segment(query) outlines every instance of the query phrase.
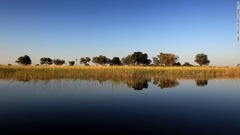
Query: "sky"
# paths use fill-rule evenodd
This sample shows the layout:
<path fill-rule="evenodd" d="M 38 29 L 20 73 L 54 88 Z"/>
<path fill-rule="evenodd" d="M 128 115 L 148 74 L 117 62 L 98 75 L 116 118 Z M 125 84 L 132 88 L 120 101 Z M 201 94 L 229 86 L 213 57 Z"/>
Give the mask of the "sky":
<path fill-rule="evenodd" d="M 42 57 L 49 57 L 53 59 L 62 59 L 66 61 L 74 61 L 83 57 L 91 57 L 102 55 L 106 56 L 110 58 L 117 57 L 121 58 L 138 51 L 148 54 L 149 58 L 157 56 L 160 52 L 167 53 L 173 53 L 179 56 L 179 62 L 183 63 L 188 62 L 192 64 L 198 64 L 194 62 L 196 54 L 201 53 L 205 53 L 209 58 L 211 66 L 235 66 L 240 63 L 240 43 L 237 42 L 237 0 L 0 0 L 0 64 L 14 64 L 18 57 L 25 55 L 29 55 L 33 64 L 39 64 Z"/>

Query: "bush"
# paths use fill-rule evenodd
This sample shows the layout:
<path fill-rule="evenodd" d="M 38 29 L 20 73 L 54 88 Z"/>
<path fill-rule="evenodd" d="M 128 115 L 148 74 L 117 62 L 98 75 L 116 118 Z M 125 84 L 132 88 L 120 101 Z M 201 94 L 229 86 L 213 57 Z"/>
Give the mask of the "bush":
<path fill-rule="evenodd" d="M 72 66 L 76 63 L 73 61 L 69 61 L 69 65 Z"/>

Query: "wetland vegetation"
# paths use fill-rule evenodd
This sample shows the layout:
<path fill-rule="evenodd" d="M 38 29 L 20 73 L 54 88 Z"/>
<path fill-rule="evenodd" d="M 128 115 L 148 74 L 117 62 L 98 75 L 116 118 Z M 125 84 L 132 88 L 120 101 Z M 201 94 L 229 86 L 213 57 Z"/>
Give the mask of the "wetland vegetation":
<path fill-rule="evenodd" d="M 141 66 L 0 66 L 0 78 L 3 79 L 29 80 L 37 80 L 60 79 L 73 79 L 96 80 L 113 80 L 132 79 L 136 78 L 140 79 L 142 78 L 148 80 L 154 78 L 164 78 L 168 77 L 182 79 L 189 79 L 204 78 L 208 79 L 215 78 L 240 78 L 240 68 L 234 67 L 163 67 L 145 66 L 147 67 Z"/>

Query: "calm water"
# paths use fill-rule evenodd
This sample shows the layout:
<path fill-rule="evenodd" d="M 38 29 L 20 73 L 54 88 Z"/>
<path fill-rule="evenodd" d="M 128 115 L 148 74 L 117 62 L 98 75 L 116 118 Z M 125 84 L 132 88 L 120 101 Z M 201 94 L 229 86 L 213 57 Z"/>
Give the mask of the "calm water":
<path fill-rule="evenodd" d="M 239 135 L 240 131 L 240 80 L 226 79 L 204 80 L 176 80 L 166 79 L 164 80 L 146 80 L 114 82 L 110 81 L 101 82 L 97 81 L 69 80 L 31 81 L 27 82 L 8 80 L 0 80 L 0 134 L 27 133 L 35 134 L 54 133 L 64 133 L 68 134 L 72 133 L 81 134 L 131 134 L 135 133 L 144 134 L 187 134 L 198 135 L 213 134 Z"/>

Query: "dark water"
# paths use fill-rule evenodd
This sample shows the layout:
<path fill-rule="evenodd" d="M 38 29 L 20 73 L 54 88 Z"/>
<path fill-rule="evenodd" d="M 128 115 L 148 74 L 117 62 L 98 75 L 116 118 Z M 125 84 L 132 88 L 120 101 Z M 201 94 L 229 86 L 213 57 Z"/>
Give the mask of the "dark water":
<path fill-rule="evenodd" d="M 125 81 L 119 82 L 107 81 L 103 82 L 95 81 L 73 80 L 64 80 L 32 81 L 26 82 L 7 80 L 0 80 L 0 134 L 49 134 L 122 134 L 180 134 L 203 135 L 207 134 L 212 135 L 240 135 L 240 80 L 226 79 L 204 80 L 171 80 L 157 80 Z"/>

